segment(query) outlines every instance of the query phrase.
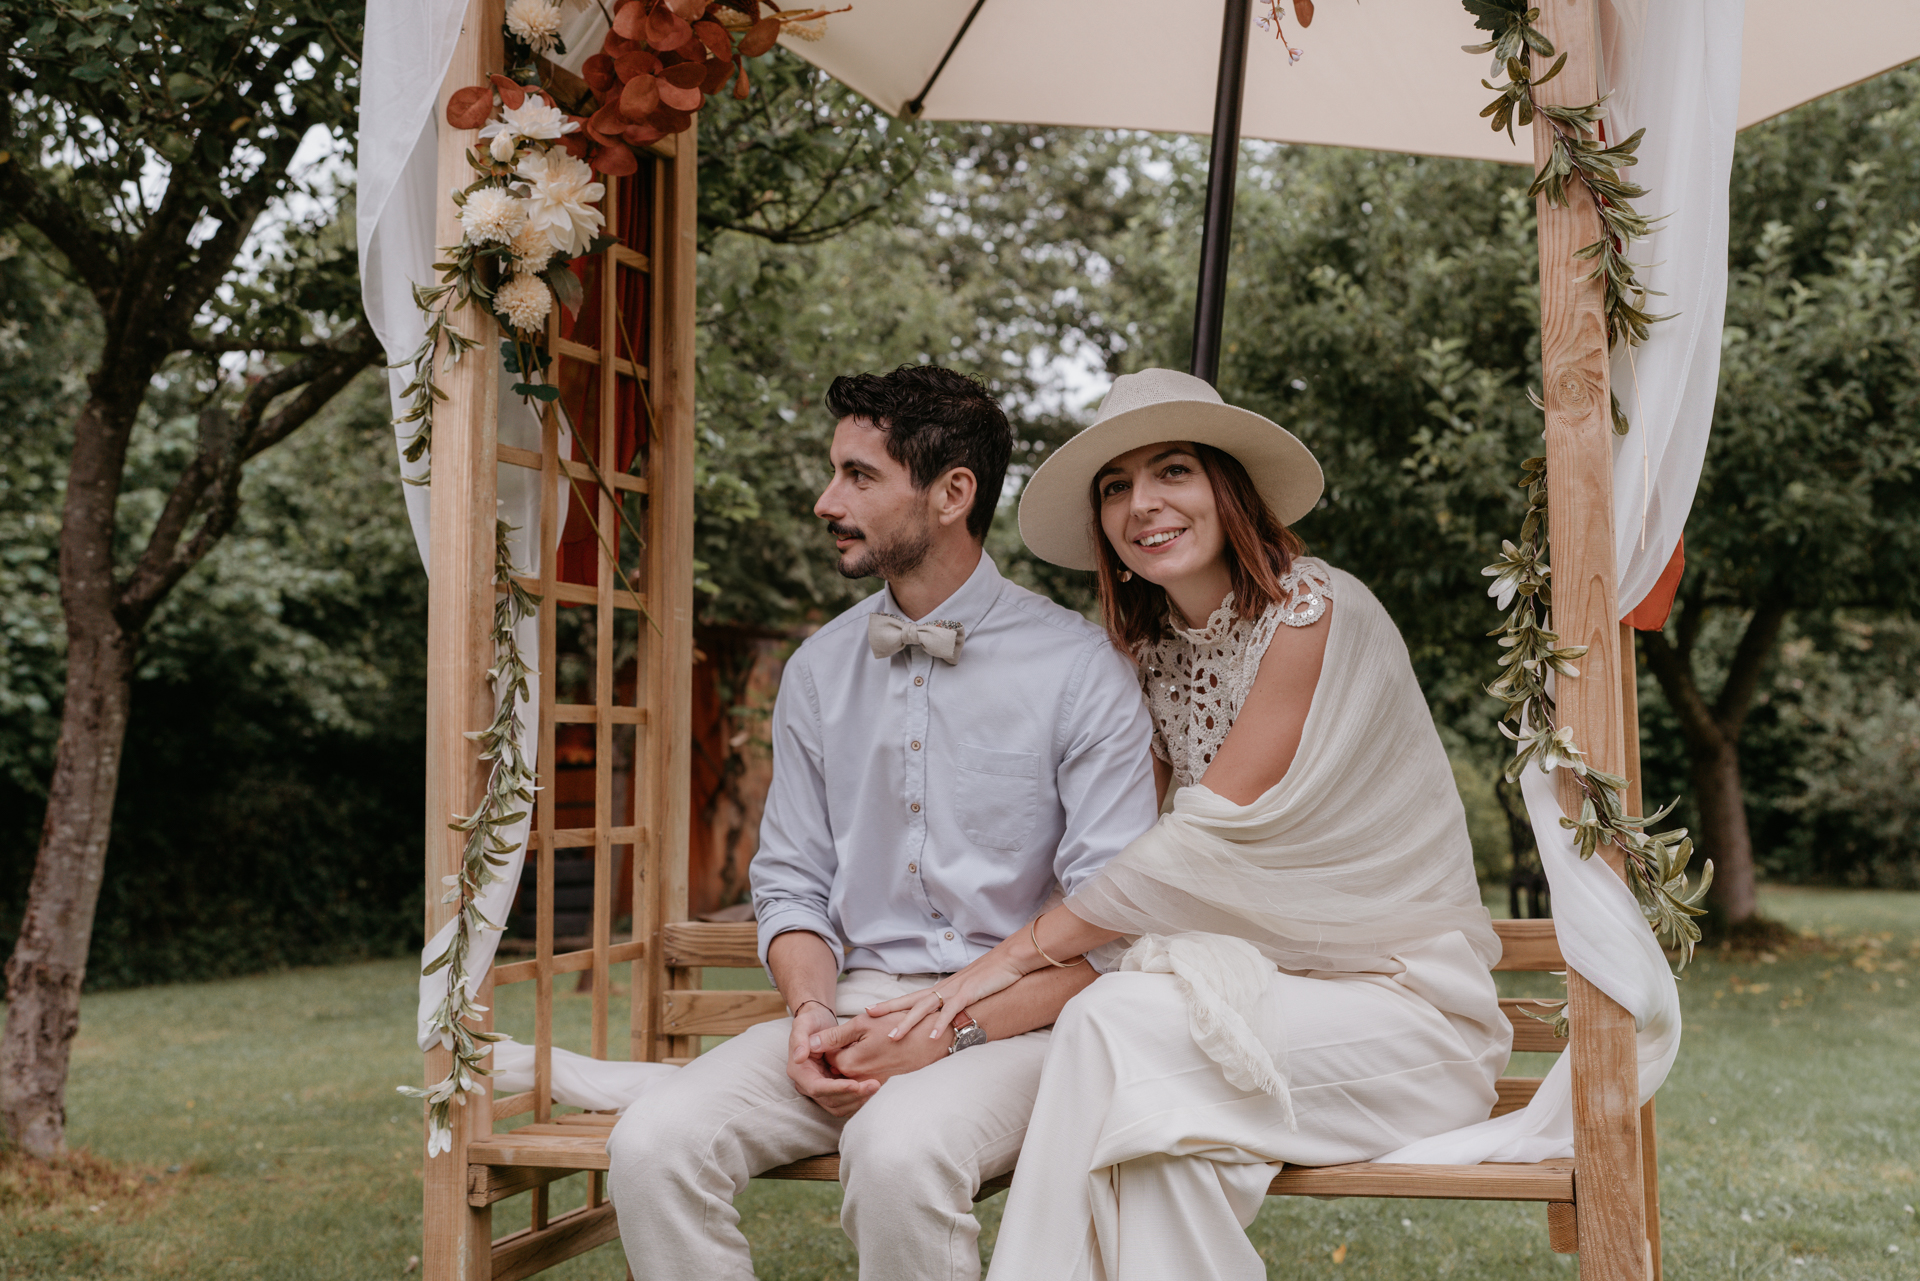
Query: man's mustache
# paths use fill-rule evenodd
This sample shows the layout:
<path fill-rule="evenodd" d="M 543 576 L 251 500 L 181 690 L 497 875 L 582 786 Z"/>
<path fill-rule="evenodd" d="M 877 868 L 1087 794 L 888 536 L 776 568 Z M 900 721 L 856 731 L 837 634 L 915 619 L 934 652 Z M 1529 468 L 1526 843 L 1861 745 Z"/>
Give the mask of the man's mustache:
<path fill-rule="evenodd" d="M 857 527 L 835 521 L 827 525 L 828 530 L 835 538 L 844 539 L 861 539 L 865 537 Z"/>

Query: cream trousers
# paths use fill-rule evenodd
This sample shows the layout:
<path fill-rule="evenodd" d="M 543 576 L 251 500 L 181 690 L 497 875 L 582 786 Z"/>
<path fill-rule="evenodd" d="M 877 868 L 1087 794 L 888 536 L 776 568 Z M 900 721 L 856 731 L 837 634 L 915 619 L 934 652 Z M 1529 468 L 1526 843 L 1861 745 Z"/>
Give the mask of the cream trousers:
<path fill-rule="evenodd" d="M 1106 974 L 1067 1004 L 1055 1027 L 1023 1154 L 1019 1161 L 994 1250 L 990 1281 L 1264 1281 L 1268 1271 L 1244 1230 L 1258 1213 L 1278 1161 L 1317 1166 L 1370 1159 L 1420 1137 L 1484 1118 L 1495 1099 L 1494 1083 L 1511 1037 L 1489 976 L 1457 934 L 1406 955 L 1402 974 L 1318 978 L 1275 973 L 1255 1021 L 1285 1053 L 1299 1129 L 1290 1131 L 1274 1098 L 1234 1088 L 1189 1033 L 1187 1006 L 1173 975 L 1132 972 Z"/>
<path fill-rule="evenodd" d="M 1012 1171 L 1022 1146 L 1048 1043 L 1046 1030 L 989 1042 L 891 1080 L 850 1119 L 837 1119 L 797 1092 L 785 1072 L 790 1018 L 751 1027 L 649 1089 L 624 1115 L 609 1137 L 609 1188 L 630 1269 L 636 1281 L 742 1281 L 753 1276 L 751 1255 L 732 1202 L 753 1175 L 787 1162 L 836 1150 L 841 1153 L 842 1227 L 857 1248 L 862 1281 L 975 1281 L 981 1272 L 972 1196 L 983 1180 Z M 835 1003 L 844 1018 L 873 1003 L 928 986 L 940 976 L 851 971 L 840 982 Z"/>

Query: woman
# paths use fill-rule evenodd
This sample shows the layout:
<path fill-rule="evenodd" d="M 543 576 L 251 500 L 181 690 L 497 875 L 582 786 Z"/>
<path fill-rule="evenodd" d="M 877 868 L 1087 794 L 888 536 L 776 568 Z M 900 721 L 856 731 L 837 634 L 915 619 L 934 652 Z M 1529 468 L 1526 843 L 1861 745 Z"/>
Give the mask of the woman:
<path fill-rule="evenodd" d="M 1360 582 L 1307 556 L 1287 526 L 1319 501 L 1322 473 L 1306 447 L 1276 424 L 1223 402 L 1204 380 L 1154 369 L 1117 379 L 1094 424 L 1056 452 L 1032 477 L 1021 502 L 1021 533 L 1038 556 L 1067 567 L 1095 569 L 1108 630 L 1137 659 L 1152 718 L 1163 818 L 1087 885 L 939 987 L 873 1007 L 902 1015 L 892 1035 L 940 1035 L 967 1006 L 1039 967 L 1117 959 L 1118 966 L 1073 1000 L 1058 1021 L 993 1258 L 991 1281 L 1265 1276 L 1246 1234 L 1278 1162 L 1318 1165 L 1364 1160 L 1487 1116 L 1512 1038 L 1487 970 L 1500 948 L 1479 898 L 1463 814 L 1446 758 L 1394 624 Z"/>

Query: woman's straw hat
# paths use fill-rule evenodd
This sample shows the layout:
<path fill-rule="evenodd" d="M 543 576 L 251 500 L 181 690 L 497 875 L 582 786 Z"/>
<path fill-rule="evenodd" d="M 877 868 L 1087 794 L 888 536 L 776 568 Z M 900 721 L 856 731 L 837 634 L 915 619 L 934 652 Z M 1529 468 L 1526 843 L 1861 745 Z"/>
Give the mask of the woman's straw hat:
<path fill-rule="evenodd" d="M 1309 449 L 1285 429 L 1256 413 L 1224 403 L 1215 388 L 1201 378 L 1172 370 L 1154 368 L 1118 377 L 1097 411 L 1095 421 L 1048 457 L 1025 485 L 1019 505 L 1019 528 L 1026 545 L 1040 558 L 1068 568 L 1090 570 L 1097 566 L 1095 538 L 1101 537 L 1089 497 L 1092 480 L 1107 461 L 1140 447 L 1164 441 L 1188 441 L 1216 447 L 1238 459 L 1277 519 L 1289 527 L 1313 509 L 1324 488 L 1323 472 Z"/>

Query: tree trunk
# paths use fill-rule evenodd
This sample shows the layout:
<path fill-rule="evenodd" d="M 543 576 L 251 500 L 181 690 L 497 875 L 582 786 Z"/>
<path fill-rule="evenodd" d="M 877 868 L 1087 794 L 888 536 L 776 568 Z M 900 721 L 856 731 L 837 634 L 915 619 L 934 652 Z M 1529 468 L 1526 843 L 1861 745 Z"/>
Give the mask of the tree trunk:
<path fill-rule="evenodd" d="M 33 1155 L 49 1160 L 65 1150 L 64 1089 L 71 1043 L 78 1029 L 80 993 L 106 854 L 129 709 L 133 643 L 110 624 L 107 635 L 70 635 L 65 704 L 41 843 L 18 939 L 6 969 L 8 1008 L 4 1037 L 0 1042 L 0 1117 L 12 1142 Z"/>
<path fill-rule="evenodd" d="M 1724 923 L 1731 926 L 1751 920 L 1757 913 L 1757 894 L 1752 842 L 1744 802 L 1737 739 L 1726 739 L 1718 751 L 1690 753 L 1690 772 L 1699 824 L 1697 844 L 1707 851 L 1715 864 L 1715 880 L 1708 894 Z"/>
<path fill-rule="evenodd" d="M 114 523 L 128 438 L 143 380 L 136 380 L 130 395 L 102 396 L 97 374 L 96 395 L 77 419 L 60 542 L 61 595 L 69 648 L 61 728 L 39 850 L 18 938 L 6 969 L 8 1009 L 4 1034 L 0 1036 L 0 1119 L 9 1141 L 35 1156 L 49 1160 L 65 1150 L 64 1090 L 71 1043 L 78 1029 L 79 1000 L 108 843 L 129 711 L 131 679 L 138 637 L 119 615 L 113 556 Z"/>
<path fill-rule="evenodd" d="M 1740 736 L 1760 678 L 1788 612 L 1784 603 L 1769 600 L 1754 610 L 1735 650 L 1721 693 L 1710 706 L 1699 690 L 1691 657 L 1704 606 L 1696 599 L 1687 601 L 1679 624 L 1680 642 L 1676 647 L 1661 631 L 1643 633 L 1648 662 L 1681 726 L 1698 816 L 1697 849 L 1714 864 L 1714 881 L 1708 899 L 1722 929 L 1735 929 L 1757 917 L 1757 887 L 1751 834 L 1745 809 L 1739 757 Z"/>

